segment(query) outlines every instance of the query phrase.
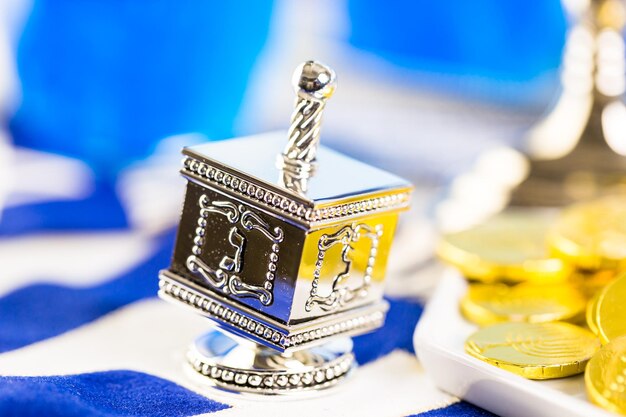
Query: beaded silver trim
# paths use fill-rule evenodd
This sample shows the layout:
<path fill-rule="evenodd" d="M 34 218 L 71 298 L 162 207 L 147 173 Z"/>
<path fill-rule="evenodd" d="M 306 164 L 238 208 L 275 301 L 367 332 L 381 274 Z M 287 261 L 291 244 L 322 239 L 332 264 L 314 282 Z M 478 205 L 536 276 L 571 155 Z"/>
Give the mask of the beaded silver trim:
<path fill-rule="evenodd" d="M 380 310 L 369 311 L 355 317 L 348 317 L 328 323 L 311 324 L 304 329 L 300 328 L 293 329 L 276 322 L 271 324 L 270 320 L 262 321 L 241 310 L 232 307 L 163 275 L 166 271 L 161 273 L 159 283 L 159 297 L 182 302 L 196 310 L 203 315 L 210 318 L 219 324 L 249 336 L 253 340 L 263 345 L 273 347 L 281 351 L 297 350 L 322 343 L 328 338 L 332 336 L 366 332 L 381 327 L 384 322 L 385 312 Z"/>
<path fill-rule="evenodd" d="M 256 372 L 227 367 L 213 363 L 204 359 L 199 353 L 192 349 L 187 353 L 187 361 L 196 372 L 208 378 L 217 385 L 232 390 L 263 393 L 264 394 L 277 394 L 286 392 L 301 391 L 325 388 L 335 384 L 349 373 L 354 362 L 354 354 L 346 353 L 332 361 L 319 367 L 315 367 L 305 372 Z"/>
<path fill-rule="evenodd" d="M 404 191 L 377 197 L 366 198 L 352 202 L 325 208 L 313 209 L 298 201 L 276 193 L 256 184 L 250 182 L 238 176 L 220 169 L 190 156 L 184 156 L 182 172 L 188 175 L 194 175 L 211 184 L 254 200 L 272 209 L 277 210 L 291 217 L 308 222 L 315 222 L 333 220 L 369 212 L 384 211 L 404 208 L 409 206 L 410 198 L 410 191 Z"/>

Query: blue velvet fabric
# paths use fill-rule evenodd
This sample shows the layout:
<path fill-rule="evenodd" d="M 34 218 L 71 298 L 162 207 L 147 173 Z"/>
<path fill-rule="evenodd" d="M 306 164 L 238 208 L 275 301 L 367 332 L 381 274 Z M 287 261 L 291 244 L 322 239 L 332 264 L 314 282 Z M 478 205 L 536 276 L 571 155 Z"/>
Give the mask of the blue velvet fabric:
<path fill-rule="evenodd" d="M 132 270 L 99 285 L 83 287 L 72 287 L 44 283 L 25 286 L 0 298 L 0 340 L 0 353 L 22 347 L 58 335 L 95 320 L 119 308 L 139 300 L 156 296 L 158 288 L 158 271 L 168 265 L 172 252 L 173 232 L 161 238 L 159 250 L 148 260 Z"/>
<path fill-rule="evenodd" d="M 93 231 L 117 229 L 128 227 L 127 219 L 113 186 L 107 183 L 98 182 L 90 195 L 83 199 L 76 200 L 50 201 L 34 204 L 22 205 L 5 209 L 0 216 L 0 237 L 3 238 L 25 234 L 58 231 Z"/>
<path fill-rule="evenodd" d="M 497 417 L 496 415 L 490 412 L 464 401 L 459 402 L 443 408 L 433 410 L 423 413 L 413 415 L 409 417 Z"/>
<path fill-rule="evenodd" d="M 64 0 L 35 0 L 22 35 L 19 40 L 17 61 L 21 87 L 22 102 L 9 127 L 16 144 L 73 156 L 88 162 L 100 178 L 109 178 L 131 161 L 149 155 L 156 142 L 169 135 L 190 132 L 204 133 L 210 138 L 225 138 L 233 135 L 233 125 L 254 63 L 266 41 L 273 4 L 272 0 L 249 1 L 244 6 L 238 2 L 209 2 L 202 0 L 175 2 L 167 0 L 96 0 L 86 1 Z"/>
<path fill-rule="evenodd" d="M 230 406 L 203 397 L 164 379 L 142 373 L 130 371 L 108 371 L 87 374 L 41 377 L 0 377 L 0 415 L 20 417 L 89 417 L 124 417 L 165 417 L 188 416 L 222 410 Z"/>
<path fill-rule="evenodd" d="M 377 359 L 387 354 L 396 349 L 401 349 L 414 354 L 412 339 L 415 327 L 422 312 L 422 306 L 419 301 L 412 299 L 405 299 L 387 298 L 390 304 L 390 308 L 388 312 L 384 326 L 377 331 L 353 338 L 354 344 L 354 351 L 356 359 L 359 364 L 364 364 Z"/>

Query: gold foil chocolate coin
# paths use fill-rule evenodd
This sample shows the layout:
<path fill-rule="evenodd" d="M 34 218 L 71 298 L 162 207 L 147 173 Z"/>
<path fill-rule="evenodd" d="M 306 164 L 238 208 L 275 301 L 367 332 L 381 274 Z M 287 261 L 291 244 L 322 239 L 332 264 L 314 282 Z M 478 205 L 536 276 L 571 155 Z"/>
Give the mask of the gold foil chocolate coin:
<path fill-rule="evenodd" d="M 549 379 L 569 376 L 583 372 L 587 363 L 600 346 L 598 339 L 589 331 L 568 323 L 554 322 L 550 323 L 505 323 L 492 325 L 479 330 L 468 338 L 465 343 L 465 351 L 472 356 L 500 368 L 530 379 Z"/>
<path fill-rule="evenodd" d="M 472 284 L 460 304 L 462 314 L 469 320 L 480 325 L 487 325 L 505 321 L 522 322 L 543 322 L 576 320 L 583 317 L 586 305 L 586 300 L 582 293 L 573 287 L 566 284 L 536 285 L 530 284 L 522 284 L 511 287 L 501 284 Z"/>
<path fill-rule="evenodd" d="M 615 270 L 603 270 L 587 272 L 578 270 L 570 278 L 569 282 L 583 293 L 586 297 L 590 299 L 600 292 L 609 284 L 615 280 L 616 278 L 620 276 L 620 272 Z"/>
<path fill-rule="evenodd" d="M 626 266 L 626 195 L 614 195 L 583 203 L 578 204 L 564 210 L 548 236 L 548 244 L 555 255 L 573 264 L 582 269 L 590 270 L 607 269 L 618 269 Z"/>
<path fill-rule="evenodd" d="M 626 337 L 620 337 L 611 342 L 598 351 L 589 362 L 585 374 L 585 385 L 589 399 L 594 403 L 610 411 L 621 414 L 626 414 Z"/>
<path fill-rule="evenodd" d="M 550 255 L 546 243 L 546 236 L 554 217 L 546 212 L 532 211 L 510 210 L 493 217 L 481 225 L 461 232 L 445 235 L 438 246 L 438 255 L 444 261 L 456 267 L 467 277 L 484 283 L 503 282 L 513 283 L 530 281 L 539 282 L 549 282 L 562 281 L 570 275 L 571 269 L 560 259 Z"/>
<path fill-rule="evenodd" d="M 596 322 L 598 329 L 598 334 L 603 344 L 621 336 L 626 336 L 626 273 L 610 284 L 601 292 L 597 302 L 596 313 Z"/>
<path fill-rule="evenodd" d="M 602 292 L 598 292 L 590 299 L 587 305 L 586 310 L 586 322 L 588 327 L 594 334 L 598 335 L 599 331 L 597 324 L 597 311 L 598 301 Z"/>

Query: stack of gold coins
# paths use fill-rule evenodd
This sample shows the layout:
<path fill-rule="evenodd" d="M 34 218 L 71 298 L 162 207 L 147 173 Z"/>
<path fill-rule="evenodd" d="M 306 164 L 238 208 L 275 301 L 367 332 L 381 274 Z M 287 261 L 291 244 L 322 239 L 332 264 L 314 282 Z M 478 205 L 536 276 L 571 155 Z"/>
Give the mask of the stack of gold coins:
<path fill-rule="evenodd" d="M 550 379 L 585 373 L 585 384 L 591 401 L 611 411 L 626 414 L 626 195 L 616 195 L 574 205 L 559 212 L 531 210 L 509 210 L 472 229 L 444 236 L 438 248 L 438 255 L 444 261 L 458 268 L 468 281 L 468 290 L 460 302 L 460 310 L 464 318 L 482 327 L 465 342 L 465 351 L 476 358 L 530 379 Z"/>

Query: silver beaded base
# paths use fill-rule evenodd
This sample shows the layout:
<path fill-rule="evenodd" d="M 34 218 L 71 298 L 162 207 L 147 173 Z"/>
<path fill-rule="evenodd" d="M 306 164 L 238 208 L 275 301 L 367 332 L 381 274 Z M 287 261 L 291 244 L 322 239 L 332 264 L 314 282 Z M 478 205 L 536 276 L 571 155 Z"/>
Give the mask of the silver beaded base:
<path fill-rule="evenodd" d="M 275 350 L 245 341 L 240 342 L 218 331 L 212 331 L 198 338 L 190 348 L 187 355 L 188 362 L 196 373 L 204 377 L 206 382 L 222 390 L 239 393 L 255 393 L 265 395 L 278 395 L 291 394 L 331 387 L 346 377 L 355 365 L 354 356 L 352 352 L 352 341 L 348 338 L 336 340 L 323 345 L 288 354 L 280 353 Z"/>

